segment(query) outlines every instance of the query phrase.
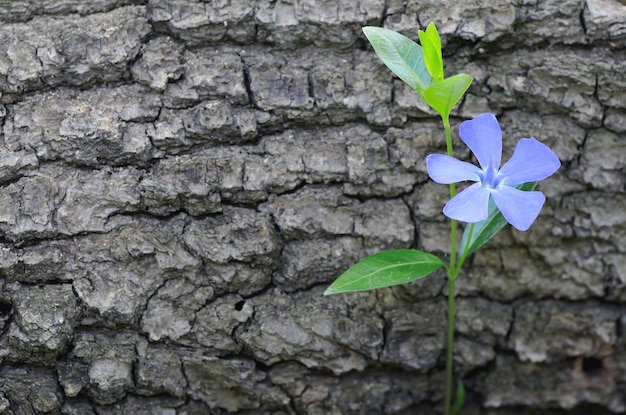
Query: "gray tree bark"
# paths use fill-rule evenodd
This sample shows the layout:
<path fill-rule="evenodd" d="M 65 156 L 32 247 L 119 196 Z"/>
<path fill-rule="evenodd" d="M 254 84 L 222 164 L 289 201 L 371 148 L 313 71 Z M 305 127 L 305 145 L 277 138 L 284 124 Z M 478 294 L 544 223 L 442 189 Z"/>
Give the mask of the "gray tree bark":
<path fill-rule="evenodd" d="M 442 36 L 447 74 L 466 72 L 476 79 L 452 120 L 453 126 L 484 111 L 496 113 L 504 130 L 505 160 L 520 137 L 535 137 L 555 150 L 564 166 L 539 187 L 549 198 L 536 224 L 526 234 L 507 229 L 474 256 L 458 280 L 456 372 L 464 378 L 469 397 L 463 415 L 626 413 L 626 36 L 626 5 L 615 0 L 524 0 L 520 1 L 282 0 L 272 1 L 130 0 L 0 1 L 0 73 L 2 140 L 0 156 L 0 414 L 432 414 L 442 410 L 446 280 L 441 273 L 407 285 L 367 293 L 322 297 L 325 286 L 361 257 L 383 249 L 413 247 L 444 255 L 448 248 L 448 223 L 441 213 L 448 189 L 427 180 L 424 156 L 445 150 L 443 131 L 436 116 L 380 62 L 360 31 L 363 25 L 381 25 L 417 39 L 417 30 L 434 20 Z M 456 150 L 469 157 L 458 140 Z"/>

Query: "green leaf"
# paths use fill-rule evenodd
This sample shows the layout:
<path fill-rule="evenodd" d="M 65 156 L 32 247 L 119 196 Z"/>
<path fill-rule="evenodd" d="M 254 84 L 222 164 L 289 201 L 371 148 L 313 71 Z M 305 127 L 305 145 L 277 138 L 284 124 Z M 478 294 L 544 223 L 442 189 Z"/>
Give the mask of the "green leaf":
<path fill-rule="evenodd" d="M 442 260 L 431 254 L 419 250 L 403 249 L 383 251 L 367 257 L 358 262 L 341 275 L 324 293 L 324 295 L 358 291 L 363 291 L 407 283 L 423 277 L 444 266 Z"/>
<path fill-rule="evenodd" d="M 441 43 L 440 37 L 433 22 L 432 22 L 427 26 L 426 31 L 418 31 L 421 45 L 423 49 L 425 64 L 430 74 L 436 83 L 443 81 L 444 77 Z"/>
<path fill-rule="evenodd" d="M 451 409 L 451 415 L 456 415 L 460 410 L 463 406 L 465 401 L 465 389 L 462 381 L 459 379 L 457 383 L 457 391 L 454 403 Z"/>
<path fill-rule="evenodd" d="M 465 74 L 459 74 L 434 84 L 425 90 L 424 95 L 424 100 L 436 111 L 444 118 L 448 118 L 449 115 L 452 109 L 465 93 L 474 79 L 470 76 Z"/>
<path fill-rule="evenodd" d="M 491 198 L 490 198 L 489 202 L 488 219 L 475 223 L 469 243 L 469 247 L 467 251 L 467 256 L 474 252 L 482 246 L 492 238 L 508 224 L 506 220 Z M 459 254 L 462 254 L 468 241 L 470 226 L 466 226 L 460 246 L 460 250 Z M 536 186 L 537 182 L 527 182 L 513 187 L 525 191 L 532 191 Z"/>
<path fill-rule="evenodd" d="M 423 97 L 424 91 L 434 82 L 426 67 L 423 50 L 419 45 L 408 38 L 396 32 L 378 27 L 368 26 L 363 28 L 364 33 L 373 47 L 376 53 L 386 66 L 401 79 L 414 89 L 419 95 Z"/>

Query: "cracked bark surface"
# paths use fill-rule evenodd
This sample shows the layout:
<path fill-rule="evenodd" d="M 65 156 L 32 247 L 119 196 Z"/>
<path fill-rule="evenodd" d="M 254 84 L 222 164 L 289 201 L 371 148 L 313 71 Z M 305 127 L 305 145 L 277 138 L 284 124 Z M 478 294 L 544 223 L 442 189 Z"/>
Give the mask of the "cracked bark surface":
<path fill-rule="evenodd" d="M 519 137 L 534 136 L 555 150 L 564 166 L 540 187 L 549 198 L 536 224 L 526 234 L 506 229 L 488 247 L 475 254 L 457 282 L 458 295 L 456 369 L 464 378 L 469 397 L 464 415 L 626 413 L 626 79 L 626 3 L 615 0 L 475 1 L 327 0 L 231 1 L 171 0 L 59 1 L 0 0 L 0 124 L 0 414 L 430 414 L 441 410 L 445 313 L 444 276 L 440 273 L 409 285 L 350 295 L 322 297 L 323 288 L 357 259 L 382 249 L 414 247 L 445 255 L 449 227 L 441 212 L 448 190 L 427 180 L 424 156 L 444 150 L 443 131 L 435 114 L 381 64 L 359 30 L 364 25 L 382 25 L 416 39 L 417 29 L 435 20 L 442 36 L 447 73 L 466 72 L 476 79 L 451 124 L 487 111 L 495 113 L 503 126 L 505 160 Z M 469 158 L 457 139 L 457 152 Z"/>

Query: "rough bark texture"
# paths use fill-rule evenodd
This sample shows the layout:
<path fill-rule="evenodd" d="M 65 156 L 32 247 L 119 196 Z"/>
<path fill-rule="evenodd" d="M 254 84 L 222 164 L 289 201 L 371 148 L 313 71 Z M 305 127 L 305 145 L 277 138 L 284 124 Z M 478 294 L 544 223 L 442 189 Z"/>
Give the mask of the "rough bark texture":
<path fill-rule="evenodd" d="M 327 297 L 320 295 L 329 282 L 362 256 L 387 248 L 418 247 L 444 256 L 449 225 L 441 213 L 448 189 L 427 180 L 424 157 L 444 150 L 443 131 L 436 116 L 378 60 L 359 29 L 364 25 L 383 25 L 417 39 L 417 29 L 435 20 L 442 35 L 447 73 L 466 72 L 476 79 L 466 98 L 454 114 L 453 125 L 485 111 L 497 114 L 505 132 L 505 158 L 520 137 L 534 136 L 557 151 L 564 167 L 540 187 L 549 199 L 537 223 L 526 234 L 507 229 L 473 258 L 458 281 L 457 372 L 464 377 L 469 394 L 465 415 L 626 413 L 626 22 L 626 5 L 615 0 L 534 0 L 458 1 L 346 0 L 210 1 L 188 0 L 0 0 L 0 74 L 2 133 L 0 152 L 0 414 L 432 414 L 442 409 L 445 279 L 441 273 L 412 284 L 373 292 Z"/>

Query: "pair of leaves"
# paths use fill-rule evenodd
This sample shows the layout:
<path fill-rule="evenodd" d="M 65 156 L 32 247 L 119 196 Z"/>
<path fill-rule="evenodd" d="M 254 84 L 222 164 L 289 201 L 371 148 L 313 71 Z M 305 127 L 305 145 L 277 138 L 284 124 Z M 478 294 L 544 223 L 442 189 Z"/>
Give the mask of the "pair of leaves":
<path fill-rule="evenodd" d="M 435 83 L 443 81 L 444 75 L 441 45 L 441 40 L 434 24 L 431 22 L 424 31 L 419 30 L 418 34 L 423 51 L 425 64 L 429 72 Z"/>
<path fill-rule="evenodd" d="M 440 38 L 433 23 L 430 23 L 425 31 L 419 31 L 421 46 L 401 34 L 384 28 L 368 26 L 363 28 L 364 33 L 372 45 L 376 53 L 386 66 L 401 79 L 415 90 L 442 118 L 447 119 L 452 109 L 465 93 L 473 81 L 472 76 L 461 74 L 445 79 L 444 77 Z"/>

